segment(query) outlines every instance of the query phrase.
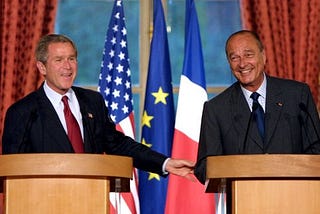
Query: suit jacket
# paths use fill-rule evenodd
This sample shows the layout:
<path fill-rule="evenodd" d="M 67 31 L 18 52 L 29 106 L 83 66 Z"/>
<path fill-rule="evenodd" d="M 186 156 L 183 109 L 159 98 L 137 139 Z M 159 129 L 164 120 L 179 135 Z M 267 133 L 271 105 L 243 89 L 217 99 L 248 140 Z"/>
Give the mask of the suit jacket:
<path fill-rule="evenodd" d="M 239 82 L 235 83 L 219 95 L 205 103 L 202 118 L 197 161 L 195 171 L 197 178 L 204 184 L 206 177 L 206 157 L 216 155 L 249 154 L 275 153 L 282 154 L 289 153 L 293 154 L 304 153 L 320 153 L 320 143 L 319 139 L 320 127 L 319 116 L 309 88 L 306 84 L 290 80 L 281 79 L 267 76 L 267 83 L 265 117 L 265 137 L 263 141 L 258 132 L 256 124 L 252 119 L 250 109 L 242 92 Z M 301 105 L 305 106 L 305 111 L 303 111 Z"/>
<path fill-rule="evenodd" d="M 6 114 L 2 144 L 3 148 L 3 154 L 18 153 L 74 153 L 73 149 L 66 133 L 51 103 L 45 93 L 42 86 L 34 92 L 33 92 L 11 106 L 8 110 Z M 102 96 L 97 92 L 77 87 L 72 87 L 78 99 L 83 122 L 85 153 L 103 153 L 128 156 L 132 156 L 134 166 L 143 170 L 154 172 L 162 175 L 162 165 L 167 157 L 152 150 L 117 131 L 114 124 L 110 118 Z"/>

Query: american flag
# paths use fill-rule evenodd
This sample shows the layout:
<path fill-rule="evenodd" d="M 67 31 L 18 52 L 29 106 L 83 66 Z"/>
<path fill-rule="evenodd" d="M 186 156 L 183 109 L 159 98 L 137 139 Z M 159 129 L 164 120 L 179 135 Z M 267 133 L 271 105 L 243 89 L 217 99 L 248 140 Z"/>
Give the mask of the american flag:
<path fill-rule="evenodd" d="M 133 103 L 131 85 L 131 73 L 129 65 L 129 58 L 127 44 L 127 32 L 125 24 L 125 19 L 123 7 L 123 3 L 121 0 L 117 0 L 114 4 L 104 46 L 103 57 L 99 79 L 99 83 L 98 90 L 102 95 L 104 97 L 105 103 L 109 111 L 109 115 L 116 125 L 117 130 L 121 131 L 126 135 L 134 138 Z M 110 213 L 139 213 L 139 200 L 137 190 L 136 169 L 133 173 L 133 178 L 130 182 L 131 193 L 120 193 L 120 195 L 115 193 L 110 193 Z"/>

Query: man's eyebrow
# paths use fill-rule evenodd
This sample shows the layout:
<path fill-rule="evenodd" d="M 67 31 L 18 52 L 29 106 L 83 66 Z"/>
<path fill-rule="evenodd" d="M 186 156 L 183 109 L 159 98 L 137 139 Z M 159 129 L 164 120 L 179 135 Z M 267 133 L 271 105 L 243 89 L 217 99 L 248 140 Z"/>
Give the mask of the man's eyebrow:
<path fill-rule="evenodd" d="M 245 49 L 244 52 L 256 52 L 252 49 Z"/>

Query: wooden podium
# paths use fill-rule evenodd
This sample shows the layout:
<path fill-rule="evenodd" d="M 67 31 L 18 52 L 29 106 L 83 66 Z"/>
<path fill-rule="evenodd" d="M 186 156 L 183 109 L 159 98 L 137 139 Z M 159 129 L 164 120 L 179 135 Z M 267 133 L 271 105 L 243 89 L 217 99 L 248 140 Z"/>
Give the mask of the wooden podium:
<path fill-rule="evenodd" d="M 320 155 L 274 155 L 266 154 L 264 155 L 240 155 L 218 156 L 212 156 L 207 158 L 207 177 L 209 181 L 207 188 L 207 192 L 219 192 L 226 185 L 227 199 L 227 213 L 238 214 L 299 214 L 303 213 L 310 214 L 316 214 L 320 213 Z"/>
<path fill-rule="evenodd" d="M 35 214 L 39 213 L 54 214 L 58 213 L 79 214 L 85 213 L 92 214 L 109 213 L 109 200 L 110 184 L 117 179 L 117 192 L 121 189 L 119 178 L 123 178 L 128 181 L 132 176 L 132 159 L 128 157 L 108 155 L 84 154 L 15 154 L 11 155 L 0 155 L 0 175 L 3 180 L 4 206 L 4 212 L 7 214 Z"/>

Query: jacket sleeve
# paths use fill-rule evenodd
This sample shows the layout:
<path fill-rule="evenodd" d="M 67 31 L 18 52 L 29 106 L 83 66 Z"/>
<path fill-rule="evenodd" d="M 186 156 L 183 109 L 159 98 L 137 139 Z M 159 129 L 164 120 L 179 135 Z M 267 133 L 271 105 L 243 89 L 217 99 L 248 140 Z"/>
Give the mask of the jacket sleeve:
<path fill-rule="evenodd" d="M 98 99 L 98 109 L 97 107 L 98 115 L 98 120 L 95 126 L 95 141 L 98 142 L 103 149 L 105 153 L 110 154 L 128 156 L 133 158 L 133 166 L 142 170 L 153 172 L 158 174 L 164 176 L 162 169 L 163 162 L 169 157 L 157 152 L 127 136 L 126 136 L 121 132 L 116 130 L 116 126 L 112 121 L 108 114 L 108 110 L 101 95 L 96 99 Z"/>

